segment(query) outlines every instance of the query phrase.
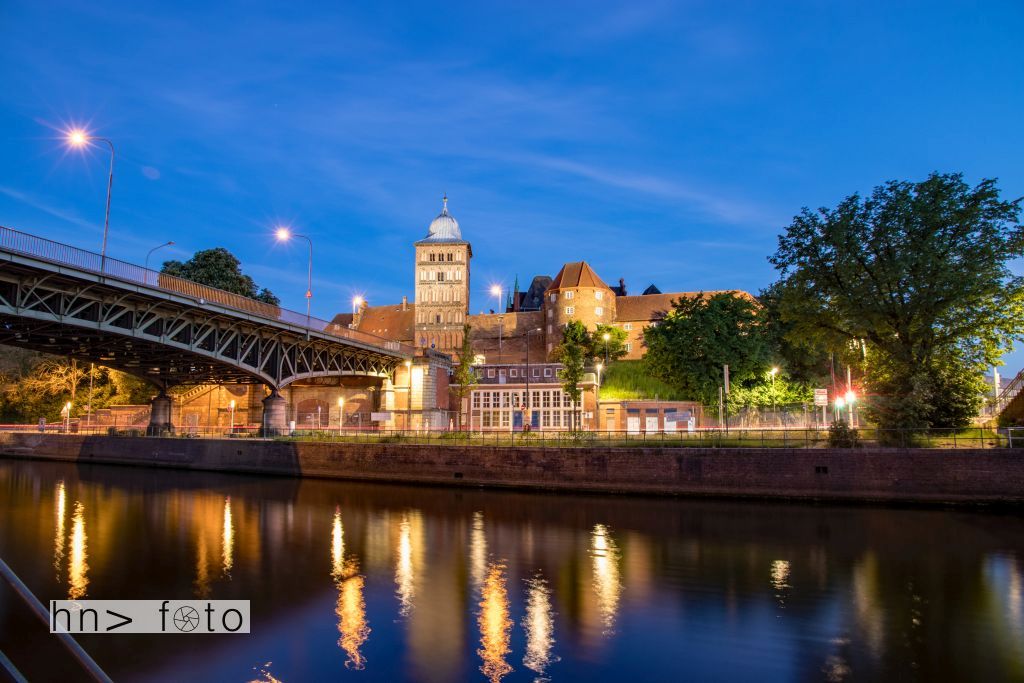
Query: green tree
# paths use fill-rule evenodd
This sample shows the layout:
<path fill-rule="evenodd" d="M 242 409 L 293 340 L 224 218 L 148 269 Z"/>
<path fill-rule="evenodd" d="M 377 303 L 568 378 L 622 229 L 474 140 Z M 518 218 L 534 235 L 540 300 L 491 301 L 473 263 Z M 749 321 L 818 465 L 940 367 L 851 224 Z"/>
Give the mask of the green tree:
<path fill-rule="evenodd" d="M 729 293 L 720 293 L 708 297 L 700 296 L 674 301 L 672 309 L 658 325 L 644 329 L 644 340 L 647 350 L 644 362 L 652 375 L 677 388 L 686 395 L 708 406 L 717 404 L 719 387 L 723 382 L 723 365 L 729 365 L 732 388 L 763 381 L 770 366 L 769 347 L 759 321 L 758 305 L 748 298 Z"/>
<path fill-rule="evenodd" d="M 574 432 L 579 430 L 579 419 L 578 412 L 582 391 L 579 385 L 583 378 L 586 366 L 590 362 L 591 338 L 585 326 L 580 321 L 571 321 L 564 328 L 562 342 L 554 349 L 553 358 L 563 366 L 558 373 L 558 377 L 562 384 L 562 389 L 572 404 L 572 422 L 570 430 Z"/>
<path fill-rule="evenodd" d="M 595 329 L 590 335 L 588 354 L 591 359 L 597 359 L 607 363 L 621 359 L 627 353 L 625 347 L 627 336 L 626 331 L 618 327 L 605 324 L 598 324 Z"/>
<path fill-rule="evenodd" d="M 165 261 L 160 272 L 258 300 L 273 305 L 279 305 L 280 301 L 274 294 L 265 288 L 260 289 L 251 277 L 241 272 L 241 262 L 223 246 L 196 252 L 190 260 L 184 262 L 173 260 Z"/>
<path fill-rule="evenodd" d="M 959 174 L 933 174 L 921 182 L 889 182 L 876 188 L 867 199 L 853 194 L 833 209 L 803 210 L 780 237 L 777 252 L 770 260 L 781 274 L 777 289 L 781 319 L 790 326 L 785 338 L 838 352 L 863 343 L 868 394 L 865 406 L 871 419 L 887 428 L 953 427 L 966 425 L 980 403 L 978 377 L 1024 334 L 1024 280 L 1011 274 L 1007 263 L 1024 254 L 1024 233 L 1019 222 L 1020 200 L 1002 201 L 995 181 L 987 179 L 970 188 Z"/>
<path fill-rule="evenodd" d="M 456 400 L 456 428 L 461 431 L 462 403 L 472 387 L 478 383 L 478 377 L 472 366 L 475 353 L 471 335 L 472 327 L 468 324 L 464 324 L 462 342 L 459 354 L 459 363 L 454 369 L 452 377 L 453 393 Z"/>

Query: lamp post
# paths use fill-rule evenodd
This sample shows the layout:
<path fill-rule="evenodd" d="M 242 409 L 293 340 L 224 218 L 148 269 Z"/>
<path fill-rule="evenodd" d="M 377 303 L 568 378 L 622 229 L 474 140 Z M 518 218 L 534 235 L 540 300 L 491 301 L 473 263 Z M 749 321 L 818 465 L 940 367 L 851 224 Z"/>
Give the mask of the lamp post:
<path fill-rule="evenodd" d="M 526 347 L 526 373 L 525 392 L 526 394 L 524 402 L 525 409 L 524 424 L 524 429 L 528 425 L 532 430 L 532 413 L 530 387 L 530 359 L 529 355 L 530 337 L 533 334 L 542 332 L 542 328 L 537 328 L 529 330 L 525 333 Z"/>
<path fill-rule="evenodd" d="M 501 364 L 502 360 L 503 323 L 503 314 L 501 311 L 502 296 L 503 292 L 500 285 L 495 284 L 490 289 L 490 293 L 497 298 L 499 314 L 499 342 L 498 363 Z"/>
<path fill-rule="evenodd" d="M 275 233 L 278 241 L 285 242 L 294 237 L 307 240 L 309 250 L 308 263 L 306 299 L 307 301 L 307 321 L 306 326 L 309 327 L 311 318 L 310 314 L 311 300 L 312 295 L 311 286 L 312 263 L 313 257 L 313 248 L 311 239 L 307 236 L 301 234 L 293 233 L 290 228 L 282 226 L 277 229 Z"/>
<path fill-rule="evenodd" d="M 777 400 L 775 388 L 775 378 L 779 371 L 779 367 L 772 367 L 769 373 L 771 378 L 771 388 L 773 412 L 773 420 L 777 422 L 778 421 L 777 408 Z"/>
<path fill-rule="evenodd" d="M 410 430 L 411 426 L 411 415 L 412 393 L 412 375 L 411 370 L 412 364 L 412 360 L 406 360 L 404 364 L 407 370 L 408 380 L 407 403 L 407 413 L 405 426 L 406 430 Z"/>
<path fill-rule="evenodd" d="M 854 406 L 857 398 L 855 392 L 851 389 L 846 392 L 845 397 L 845 401 L 848 408 L 848 422 L 851 429 L 854 425 Z"/>
<path fill-rule="evenodd" d="M 363 297 L 359 295 L 355 295 L 352 300 L 353 314 L 354 317 L 358 312 L 359 308 L 362 306 L 365 301 Z"/>
<path fill-rule="evenodd" d="M 164 243 L 154 247 L 148 251 L 145 259 L 144 266 L 145 276 L 148 281 L 148 276 L 149 270 L 148 265 L 151 255 L 156 251 L 165 247 L 174 245 L 176 243 L 173 241 L 168 241 Z"/>
<path fill-rule="evenodd" d="M 605 332 L 602 336 L 605 346 L 605 365 L 607 366 L 609 363 L 609 350 L 610 333 Z"/>
<path fill-rule="evenodd" d="M 344 421 L 344 398 L 339 396 L 337 403 L 339 410 L 339 434 L 340 436 L 343 427 Z"/>
<path fill-rule="evenodd" d="M 838 422 L 842 413 L 842 410 L 846 403 L 844 397 L 837 397 L 834 402 L 835 407 L 836 411 L 835 416 L 835 421 Z"/>
<path fill-rule="evenodd" d="M 230 410 L 230 432 L 232 435 L 235 431 L 235 415 L 236 401 L 232 399 L 229 404 Z"/>
<path fill-rule="evenodd" d="M 600 431 L 600 413 L 599 396 L 601 381 L 601 374 L 604 367 L 602 363 L 598 362 L 596 365 L 597 373 L 597 386 L 595 386 L 595 410 L 594 425 L 595 431 Z"/>
<path fill-rule="evenodd" d="M 89 135 L 85 130 L 76 128 L 67 132 L 66 137 L 67 143 L 73 147 L 81 149 L 94 142 L 106 144 L 110 150 L 110 160 L 106 201 L 104 227 L 101 254 L 101 266 L 100 273 L 105 272 L 105 265 L 109 227 L 109 221 L 115 154 L 114 144 L 109 139 Z"/>

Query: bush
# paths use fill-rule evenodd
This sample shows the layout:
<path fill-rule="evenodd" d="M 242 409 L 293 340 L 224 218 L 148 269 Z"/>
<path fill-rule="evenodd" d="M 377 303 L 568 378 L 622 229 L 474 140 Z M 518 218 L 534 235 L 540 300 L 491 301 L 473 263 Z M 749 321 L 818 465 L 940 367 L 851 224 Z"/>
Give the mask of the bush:
<path fill-rule="evenodd" d="M 835 421 L 830 425 L 828 440 L 829 446 L 833 448 L 854 448 L 859 447 L 859 435 L 857 430 L 850 427 L 846 422 L 840 421 Z"/>

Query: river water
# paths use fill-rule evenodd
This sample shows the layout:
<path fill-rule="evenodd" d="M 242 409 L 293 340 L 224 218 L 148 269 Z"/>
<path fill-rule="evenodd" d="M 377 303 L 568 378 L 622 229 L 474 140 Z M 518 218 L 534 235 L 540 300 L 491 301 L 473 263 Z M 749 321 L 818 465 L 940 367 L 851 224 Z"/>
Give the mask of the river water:
<path fill-rule="evenodd" d="M 79 640 L 115 681 L 711 681 L 981 681 L 1024 680 L 1024 520 L 1017 512 L 557 495 L 381 485 L 0 460 L 0 555 L 41 599 L 249 599 L 253 611 L 251 635 L 89 635 Z M 5 586 L 0 584 L 0 648 L 30 680 L 75 681 L 83 674 Z"/>

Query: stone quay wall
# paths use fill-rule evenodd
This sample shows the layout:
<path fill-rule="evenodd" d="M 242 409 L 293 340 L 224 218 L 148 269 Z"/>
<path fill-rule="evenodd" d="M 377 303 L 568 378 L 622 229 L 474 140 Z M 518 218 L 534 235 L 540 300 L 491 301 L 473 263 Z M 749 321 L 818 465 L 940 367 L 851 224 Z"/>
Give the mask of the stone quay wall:
<path fill-rule="evenodd" d="M 0 457 L 10 457 L 275 475 L 459 486 L 509 487 L 587 492 L 928 503 L 1024 503 L 1024 452 L 1010 449 L 945 450 L 937 449 L 834 449 L 561 448 L 310 442 L 279 440 L 144 438 L 0 432 Z"/>

